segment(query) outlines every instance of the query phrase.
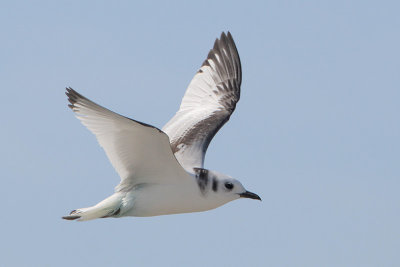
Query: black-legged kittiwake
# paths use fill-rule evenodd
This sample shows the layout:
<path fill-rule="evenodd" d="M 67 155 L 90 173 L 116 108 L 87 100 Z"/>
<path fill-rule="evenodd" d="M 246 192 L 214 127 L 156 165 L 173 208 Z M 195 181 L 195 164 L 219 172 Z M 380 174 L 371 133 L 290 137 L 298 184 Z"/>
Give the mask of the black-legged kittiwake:
<path fill-rule="evenodd" d="M 241 198 L 261 199 L 257 194 L 247 191 L 239 181 L 221 173 L 203 168 L 205 154 L 209 144 L 216 133 L 229 119 L 239 99 L 242 76 L 240 60 L 237 49 L 229 31 L 216 40 L 205 61 L 190 83 L 177 113 L 161 130 L 155 127 L 117 114 L 91 101 L 71 88 L 67 88 L 67 94 L 71 109 L 75 112 L 76 116 L 96 137 L 121 179 L 120 184 L 116 186 L 114 194 L 92 207 L 76 209 L 63 219 L 84 221 L 99 218 L 133 216 L 151 216 L 204 211 L 216 208 L 233 200 Z"/>

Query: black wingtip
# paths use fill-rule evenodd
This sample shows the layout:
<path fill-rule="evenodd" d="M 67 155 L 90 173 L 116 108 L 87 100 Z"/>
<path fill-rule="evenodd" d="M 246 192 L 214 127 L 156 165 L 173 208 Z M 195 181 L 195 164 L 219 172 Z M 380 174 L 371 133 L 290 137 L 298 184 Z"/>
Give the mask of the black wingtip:
<path fill-rule="evenodd" d="M 69 220 L 75 220 L 80 218 L 82 216 L 74 216 L 68 215 L 70 216 L 63 216 L 62 219 Z"/>
<path fill-rule="evenodd" d="M 73 104 L 76 103 L 76 97 L 73 96 L 76 94 L 76 90 L 75 92 L 71 87 L 66 87 L 66 91 L 65 94 L 67 95 L 68 99 L 68 100 L 71 104 L 67 105 L 72 109 L 73 108 Z"/>
<path fill-rule="evenodd" d="M 73 94 L 77 92 L 70 87 L 66 87 L 66 92 L 64 93 L 68 96 Z"/>
<path fill-rule="evenodd" d="M 80 218 L 82 217 L 78 215 L 74 215 L 77 213 L 77 210 L 72 210 L 68 216 L 63 216 L 62 219 L 69 220 L 75 220 Z"/>
<path fill-rule="evenodd" d="M 219 39 L 221 40 L 225 39 L 226 41 L 226 39 L 233 40 L 232 33 L 231 35 L 230 31 L 223 31 L 221 34 Z"/>
<path fill-rule="evenodd" d="M 67 96 L 70 103 L 68 106 L 69 108 L 73 109 L 75 107 L 74 104 L 77 103 L 79 98 L 85 99 L 85 97 L 84 97 L 77 92 L 73 89 L 70 87 L 66 87 L 66 91 L 65 93 Z"/>
<path fill-rule="evenodd" d="M 229 30 L 226 34 L 224 30 L 221 34 L 221 39 L 224 38 L 226 38 L 227 34 L 229 33 Z"/>

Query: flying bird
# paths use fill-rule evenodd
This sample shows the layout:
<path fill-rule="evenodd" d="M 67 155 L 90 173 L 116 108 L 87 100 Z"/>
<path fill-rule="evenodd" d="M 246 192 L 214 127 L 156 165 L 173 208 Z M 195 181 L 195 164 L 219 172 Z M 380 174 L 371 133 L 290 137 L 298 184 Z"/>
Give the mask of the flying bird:
<path fill-rule="evenodd" d="M 93 102 L 71 88 L 66 89 L 69 105 L 79 120 L 93 133 L 122 180 L 115 188 L 115 193 L 92 207 L 76 209 L 62 219 L 84 221 L 100 218 L 132 216 L 140 217 L 205 211 L 216 208 L 239 198 L 261 199 L 257 194 L 247 191 L 239 181 L 227 175 L 203 168 L 206 151 L 212 139 L 217 132 L 230 118 L 240 97 L 240 89 L 242 77 L 241 64 L 236 46 L 230 33 L 223 33 L 215 42 L 206 59 L 190 83 L 183 98 L 179 109 L 175 115 L 161 130 L 151 125 L 122 116 Z"/>

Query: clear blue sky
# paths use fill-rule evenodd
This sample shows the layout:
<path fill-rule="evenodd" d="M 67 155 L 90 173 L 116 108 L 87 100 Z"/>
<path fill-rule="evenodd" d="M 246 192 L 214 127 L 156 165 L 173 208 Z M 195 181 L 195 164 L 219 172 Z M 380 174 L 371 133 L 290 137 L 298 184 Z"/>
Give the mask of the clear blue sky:
<path fill-rule="evenodd" d="M 308 266 L 400 266 L 400 74 L 399 1 L 195 1 L 138 3 L 134 1 L 43 1 L 3 1 L 0 5 L 0 81 L 1 117 L 0 256 L 1 266 Z M 146 218 L 106 219 L 80 223 L 60 219 L 70 210 L 94 204 L 111 194 L 119 178 L 92 134 L 76 119 L 68 108 L 64 88 L 70 86 L 99 103 L 121 114 L 160 127 L 176 112 L 187 85 L 205 58 L 215 39 L 224 30 L 231 30 L 241 56 L 243 71 L 242 96 L 235 113 L 211 143 L 206 158 L 206 167 L 226 173 L 241 180 L 248 189 L 259 194 L 264 201 L 239 200 L 209 212 Z"/>

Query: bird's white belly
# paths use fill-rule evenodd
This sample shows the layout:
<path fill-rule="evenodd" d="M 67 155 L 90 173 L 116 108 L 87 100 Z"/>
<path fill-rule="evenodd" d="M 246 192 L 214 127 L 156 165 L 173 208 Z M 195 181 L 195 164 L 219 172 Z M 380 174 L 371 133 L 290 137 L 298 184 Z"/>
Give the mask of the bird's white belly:
<path fill-rule="evenodd" d="M 131 208 L 126 210 L 122 216 L 136 216 L 141 217 L 163 215 L 170 214 L 196 212 L 208 210 L 216 208 L 222 205 L 223 203 L 216 202 L 206 196 L 202 195 L 196 184 L 176 184 L 172 185 L 160 184 L 148 184 L 136 190 L 129 192 L 125 198 L 125 202 L 130 204 Z"/>

